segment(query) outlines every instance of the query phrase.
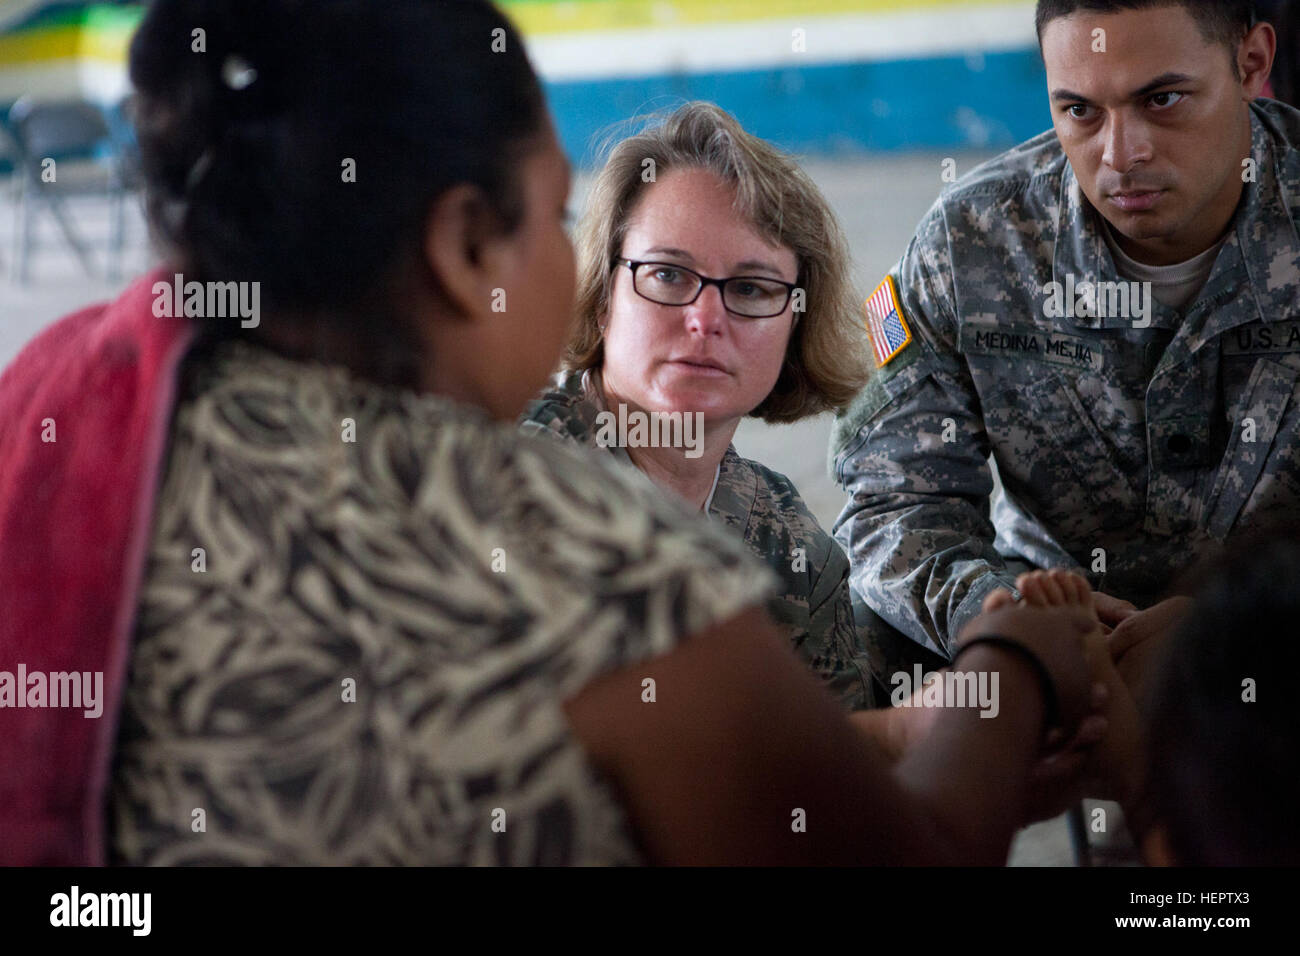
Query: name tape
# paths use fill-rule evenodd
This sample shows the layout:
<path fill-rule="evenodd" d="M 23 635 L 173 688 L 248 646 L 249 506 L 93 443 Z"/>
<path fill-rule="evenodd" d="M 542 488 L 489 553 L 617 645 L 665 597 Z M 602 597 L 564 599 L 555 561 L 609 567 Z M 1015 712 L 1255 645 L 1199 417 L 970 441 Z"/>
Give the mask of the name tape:
<path fill-rule="evenodd" d="M 961 352 L 969 354 L 1018 355 L 1037 358 L 1052 363 L 1101 372 L 1103 365 L 1103 350 L 1098 342 L 1078 337 L 1040 329 L 1023 327 L 998 327 L 971 325 L 962 326 L 960 341 Z"/>

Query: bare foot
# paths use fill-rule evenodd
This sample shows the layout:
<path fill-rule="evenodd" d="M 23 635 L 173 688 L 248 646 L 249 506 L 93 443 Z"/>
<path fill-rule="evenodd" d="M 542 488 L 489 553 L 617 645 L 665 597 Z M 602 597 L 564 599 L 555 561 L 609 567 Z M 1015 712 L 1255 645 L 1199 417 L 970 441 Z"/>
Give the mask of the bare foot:
<path fill-rule="evenodd" d="M 990 612 L 1006 606 L 1017 603 L 1013 592 L 1005 588 L 998 588 L 986 595 L 982 603 L 981 608 L 982 612 Z"/>
<path fill-rule="evenodd" d="M 1080 575 L 1065 570 L 1055 569 L 1048 571 L 1036 571 L 1022 574 L 1017 578 L 1016 585 L 1024 601 L 1034 606 L 1077 606 L 1085 609 L 1096 618 L 1096 610 L 1093 603 L 1091 585 Z"/>
<path fill-rule="evenodd" d="M 1016 586 L 1026 604 L 1043 607 L 1076 606 L 1086 611 L 1096 623 L 1095 629 L 1085 637 L 1090 665 L 1095 679 L 1105 685 L 1108 691 L 1106 713 L 1108 728 L 1105 738 L 1094 749 L 1088 768 L 1097 783 L 1090 795 L 1124 800 L 1134 788 L 1134 775 L 1140 758 L 1139 717 L 1131 694 L 1111 660 L 1105 628 L 1097 614 L 1091 587 L 1083 577 L 1069 571 L 1053 570 L 1031 572 L 1018 576 Z"/>

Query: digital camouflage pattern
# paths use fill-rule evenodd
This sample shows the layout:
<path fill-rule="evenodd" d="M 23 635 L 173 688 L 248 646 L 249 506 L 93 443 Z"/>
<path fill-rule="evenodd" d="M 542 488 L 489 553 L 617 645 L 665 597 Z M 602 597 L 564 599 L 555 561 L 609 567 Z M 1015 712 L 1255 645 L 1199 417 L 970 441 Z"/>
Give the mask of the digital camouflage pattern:
<path fill-rule="evenodd" d="M 788 478 L 740 456 L 732 445 L 723 458 L 707 516 L 735 530 L 751 551 L 772 570 L 780 582 L 779 593 L 769 604 L 769 610 L 800 656 L 848 710 L 874 706 L 871 674 L 883 672 L 873 642 L 859 639 L 859 629 L 855 627 L 848 581 L 849 563 L 842 550 L 815 519 Z M 520 426 L 597 448 L 597 416 L 605 408 L 597 375 L 585 379 L 582 373 L 560 373 L 554 386 L 528 406 Z M 624 448 L 609 448 L 610 452 L 636 471 Z"/>
<path fill-rule="evenodd" d="M 1231 536 L 1300 514 L 1300 194 L 1300 111 L 1265 100 L 1251 106 L 1255 172 L 1205 286 L 1183 314 L 1151 301 L 1150 326 L 1123 315 L 1047 318 L 1044 307 L 1048 282 L 1121 281 L 1100 231 L 1099 216 L 1086 201 L 1053 132 L 1044 133 L 975 170 L 940 195 L 892 274 L 915 341 L 882 368 L 837 420 L 831 448 L 833 474 L 851 497 L 833 530 L 850 554 L 852 588 L 858 597 L 913 640 L 943 657 L 990 590 L 1010 583 L 1026 567 L 1073 569 L 1088 576 L 1094 587 L 1144 606 L 1156 600 L 1180 572 Z M 993 456 L 1003 488 L 990 507 Z"/>

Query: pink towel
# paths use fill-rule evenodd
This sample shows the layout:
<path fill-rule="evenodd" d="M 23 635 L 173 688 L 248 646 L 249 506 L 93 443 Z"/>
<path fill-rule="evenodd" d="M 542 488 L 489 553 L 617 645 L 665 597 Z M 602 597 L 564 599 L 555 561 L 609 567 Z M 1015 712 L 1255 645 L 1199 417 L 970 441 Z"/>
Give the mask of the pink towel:
<path fill-rule="evenodd" d="M 0 865 L 101 865 L 105 860 L 104 806 L 139 590 L 179 365 L 193 334 L 187 319 L 154 317 L 152 288 L 160 273 L 137 280 L 115 302 L 90 307 L 58 321 L 32 341 L 0 377 L 0 672 L 8 672 L 13 690 L 21 666 L 27 675 L 102 671 L 102 715 L 88 718 L 82 707 L 33 707 L 0 706 Z"/>

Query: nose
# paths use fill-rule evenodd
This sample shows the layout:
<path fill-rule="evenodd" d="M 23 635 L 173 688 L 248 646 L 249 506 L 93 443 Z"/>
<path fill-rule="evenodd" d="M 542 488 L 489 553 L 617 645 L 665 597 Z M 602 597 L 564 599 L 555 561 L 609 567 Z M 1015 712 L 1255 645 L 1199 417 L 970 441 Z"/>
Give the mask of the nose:
<path fill-rule="evenodd" d="M 1123 175 L 1139 164 L 1151 160 L 1153 152 L 1147 124 L 1139 120 L 1126 115 L 1121 111 L 1114 111 L 1108 117 L 1102 158 L 1104 163 Z"/>
<path fill-rule="evenodd" d="M 717 285 L 704 288 L 694 303 L 684 307 L 686 327 L 690 333 L 703 335 L 718 335 L 727 321 L 727 313 L 722 300 L 722 291 Z"/>

